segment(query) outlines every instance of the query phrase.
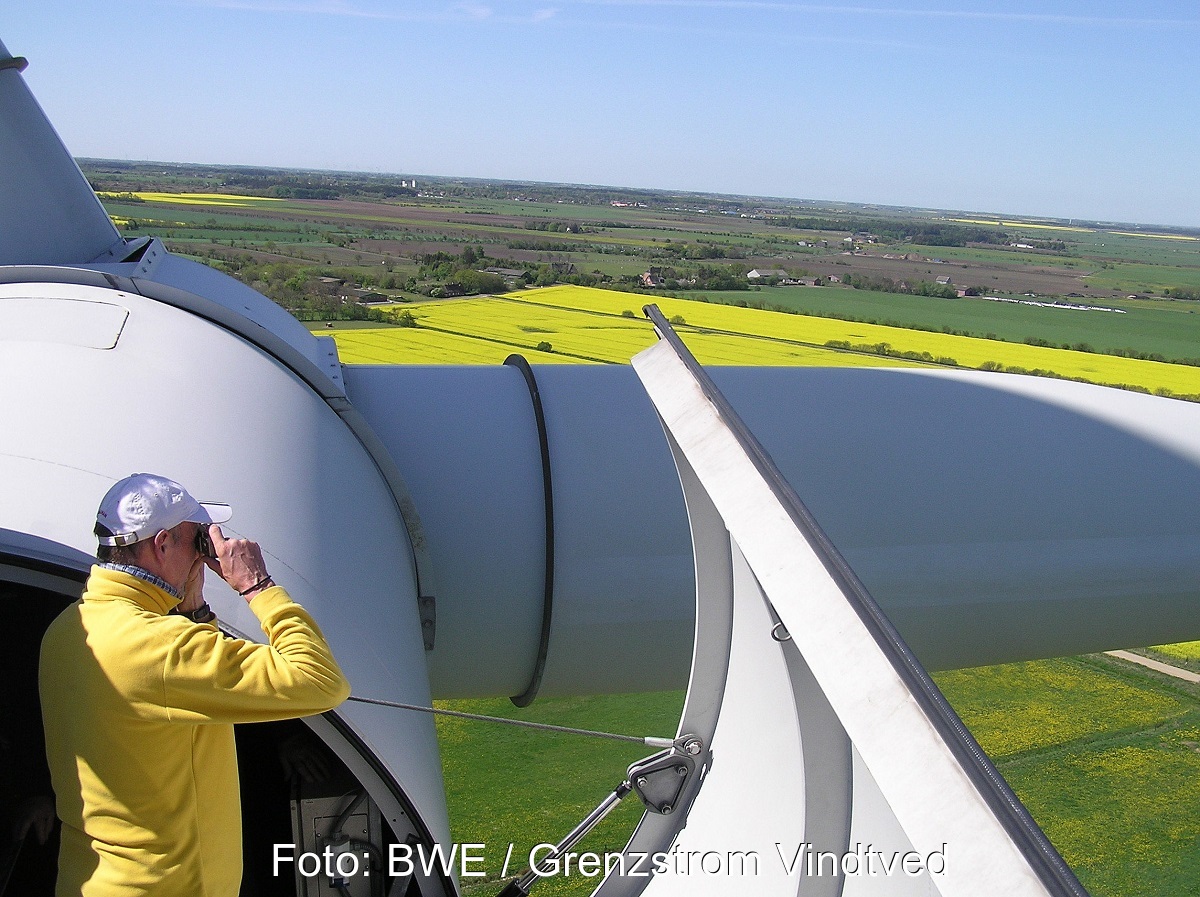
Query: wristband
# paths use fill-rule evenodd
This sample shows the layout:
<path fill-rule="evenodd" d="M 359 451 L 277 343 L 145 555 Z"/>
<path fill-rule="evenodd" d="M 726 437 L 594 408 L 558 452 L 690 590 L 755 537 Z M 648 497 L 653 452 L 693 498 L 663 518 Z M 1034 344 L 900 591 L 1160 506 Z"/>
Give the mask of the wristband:
<path fill-rule="evenodd" d="M 241 597 L 246 597 L 251 593 L 267 587 L 274 585 L 273 579 L 269 574 L 252 586 L 243 591 L 238 592 Z"/>

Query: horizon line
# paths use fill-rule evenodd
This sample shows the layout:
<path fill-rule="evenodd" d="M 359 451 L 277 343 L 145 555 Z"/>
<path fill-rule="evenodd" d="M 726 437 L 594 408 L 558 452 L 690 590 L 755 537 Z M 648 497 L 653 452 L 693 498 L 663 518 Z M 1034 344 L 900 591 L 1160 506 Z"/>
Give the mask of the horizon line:
<path fill-rule="evenodd" d="M 349 169 L 319 168 L 283 165 L 153 160 L 87 156 L 74 156 L 76 163 L 91 162 L 142 165 L 187 166 L 202 168 L 298 172 L 320 174 L 357 175 L 378 178 L 395 178 L 440 181 L 474 181 L 484 183 L 557 187 L 732 199 L 777 201 L 823 205 L 842 205 L 937 213 L 957 213 L 999 218 L 1020 219 L 1032 224 L 1040 221 L 1094 226 L 1098 228 L 1125 226 L 1200 233 L 1200 225 L 1178 225 L 1129 220 L 1007 212 L 964 208 L 942 208 L 927 204 L 907 205 L 874 201 L 805 198 L 775 194 L 733 193 L 720 191 L 657 187 L 640 187 L 592 183 L 534 180 L 464 175 L 444 175 Z"/>

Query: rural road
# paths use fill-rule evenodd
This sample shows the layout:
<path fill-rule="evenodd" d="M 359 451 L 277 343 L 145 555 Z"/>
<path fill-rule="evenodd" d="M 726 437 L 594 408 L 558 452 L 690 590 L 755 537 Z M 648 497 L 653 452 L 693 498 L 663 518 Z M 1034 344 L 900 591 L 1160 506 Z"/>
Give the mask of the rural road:
<path fill-rule="evenodd" d="M 1138 664 L 1161 673 L 1193 683 L 1200 683 L 1200 674 L 1199 674 L 1130 652 L 1121 650 L 1105 652 L 1110 656 Z"/>

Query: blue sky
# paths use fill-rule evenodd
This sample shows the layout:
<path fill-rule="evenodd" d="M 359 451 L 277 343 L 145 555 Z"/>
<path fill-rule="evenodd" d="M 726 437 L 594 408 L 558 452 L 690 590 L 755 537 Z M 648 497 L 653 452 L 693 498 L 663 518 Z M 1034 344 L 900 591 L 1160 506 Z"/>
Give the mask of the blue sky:
<path fill-rule="evenodd" d="M 1193 60 L 1200 40 L 1200 5 L 1187 2 L 871 0 L 848 4 L 744 0 L 470 0 L 459 2 L 364 0 L 153 0 L 124 4 L 86 0 L 39 0 L 0 7 L 0 42 L 31 61 L 24 77 L 71 151 L 79 156 L 377 171 L 709 191 L 1200 227 L 1200 83 Z"/>

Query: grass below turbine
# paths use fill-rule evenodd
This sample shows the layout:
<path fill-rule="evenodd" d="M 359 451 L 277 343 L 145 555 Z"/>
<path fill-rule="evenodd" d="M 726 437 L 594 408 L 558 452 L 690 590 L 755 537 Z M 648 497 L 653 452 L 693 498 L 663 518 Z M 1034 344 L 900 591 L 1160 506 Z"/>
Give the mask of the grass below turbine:
<path fill-rule="evenodd" d="M 1200 828 L 1194 813 L 1200 802 L 1200 688 L 1100 655 L 1010 664 L 935 674 L 936 682 L 1093 897 L 1173 897 L 1195 893 L 1200 877 Z M 576 825 L 620 780 L 628 764 L 652 752 L 639 746 L 440 717 L 438 724 L 454 843 L 483 843 L 487 878 L 462 880 L 466 895 L 498 893 L 501 867 L 511 843 L 510 878 L 524 871 L 530 848 L 541 842 L 554 843 Z M 453 709 L 632 734 L 672 735 L 683 703 L 681 692 L 543 699 L 520 711 L 505 699 L 441 702 Z M 622 849 L 642 809 L 631 796 L 576 849 L 601 853 Z M 590 894 L 600 879 L 578 876 L 543 879 L 534 892 L 549 897 Z"/>

